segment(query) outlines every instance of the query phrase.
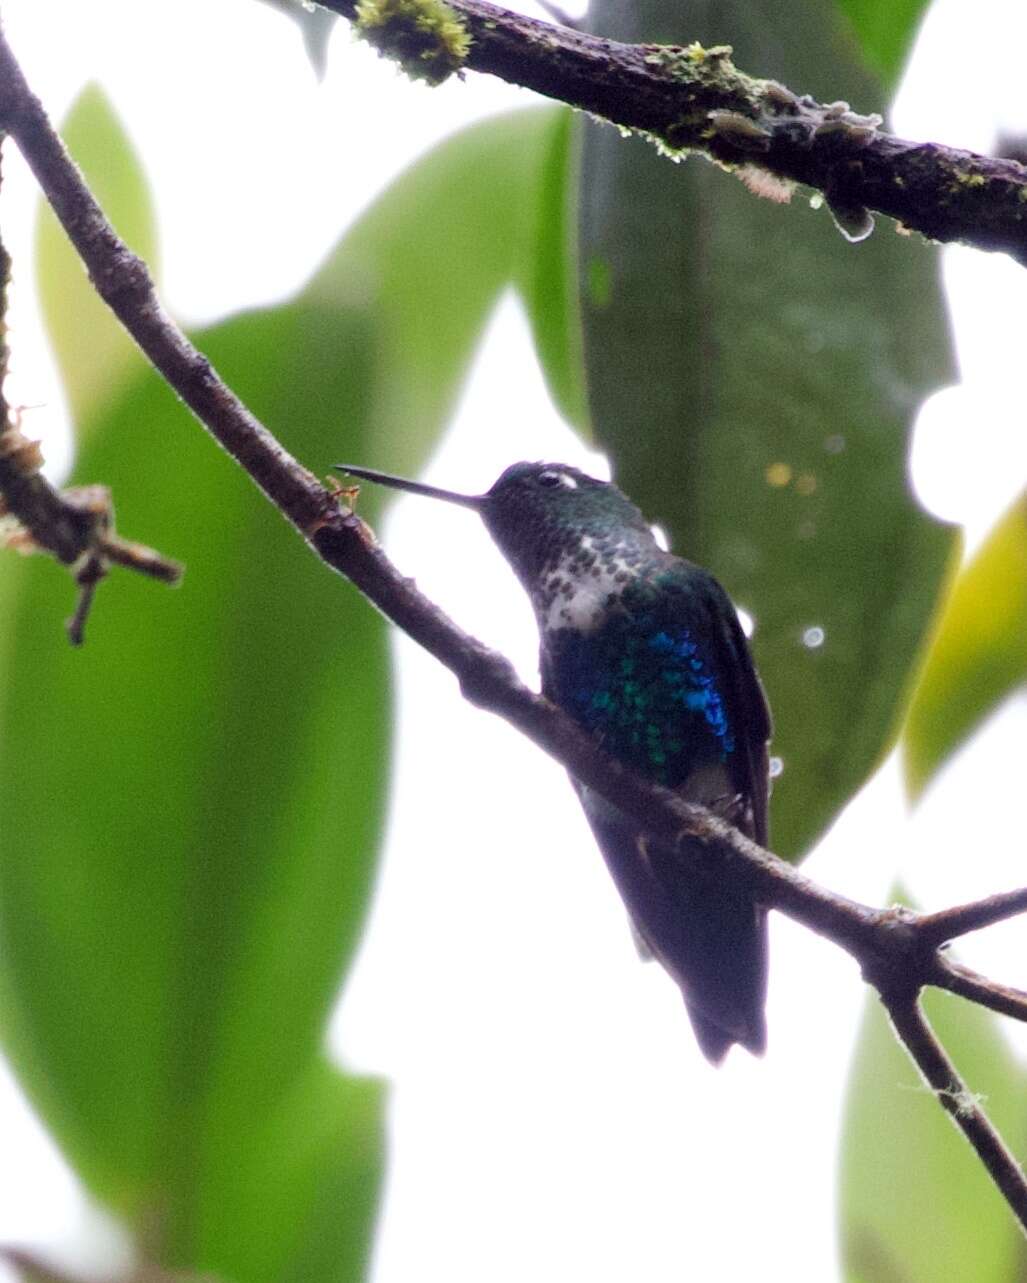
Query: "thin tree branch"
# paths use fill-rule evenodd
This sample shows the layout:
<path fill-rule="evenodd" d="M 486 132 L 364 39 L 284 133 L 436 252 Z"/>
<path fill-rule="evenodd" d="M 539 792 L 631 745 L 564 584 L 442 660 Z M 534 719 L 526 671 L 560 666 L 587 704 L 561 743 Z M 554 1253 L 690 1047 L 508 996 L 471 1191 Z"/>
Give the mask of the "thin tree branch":
<path fill-rule="evenodd" d="M 994 1182 L 1006 1199 L 1022 1227 L 1027 1227 L 1027 1186 L 1022 1168 L 1010 1152 L 982 1109 L 979 1098 L 970 1092 L 938 1040 L 916 998 L 905 994 L 894 996 L 885 991 L 881 997 L 895 1031 L 942 1107 L 972 1146 Z"/>
<path fill-rule="evenodd" d="M 927 982 L 995 1011 L 1021 1021 L 1027 1021 L 1027 992 L 985 977 L 942 953 L 935 955 L 934 968 Z"/>
<path fill-rule="evenodd" d="M 678 850 L 683 861 L 698 861 L 745 886 L 756 901 L 777 909 L 849 951 L 890 1006 L 896 1027 L 924 1074 L 951 1113 L 954 1101 L 965 1102 L 965 1090 L 916 1015 L 915 998 L 922 984 L 937 984 L 997 1008 L 998 995 L 1013 992 L 992 985 L 993 1002 L 984 999 L 989 983 L 959 972 L 937 952 L 938 915 L 925 933 L 920 925 L 933 919 L 901 907 L 878 910 L 833 893 L 750 840 L 722 818 L 638 776 L 606 754 L 575 721 L 519 681 L 507 660 L 461 630 L 387 560 L 369 528 L 351 511 L 339 507 L 339 492 L 324 488 L 251 414 L 161 308 L 144 265 L 121 243 L 93 199 L 28 88 L 6 42 L 0 32 L 0 124 L 14 136 L 101 292 L 124 326 L 212 435 L 235 457 L 327 565 L 349 578 L 379 609 L 452 672 L 468 700 L 505 718 L 582 782 L 602 794 L 660 840 Z M 1023 1226 L 1027 1226 L 1027 1183 L 975 1105 L 964 1129 Z M 962 905 L 958 912 L 963 922 L 993 911 L 991 899 L 986 910 Z M 1010 913 L 1026 906 L 1005 904 Z"/>
<path fill-rule="evenodd" d="M 1027 264 L 1027 168 L 1014 159 L 990 157 L 938 144 L 906 141 L 881 131 L 879 117 L 857 115 L 844 103 L 820 103 L 808 95 L 737 70 L 729 58 L 730 49 L 624 44 L 517 14 L 484 0 L 448 0 L 449 7 L 464 24 L 472 40 L 463 66 L 530 89 L 656 139 L 672 151 L 701 151 L 726 167 L 756 165 L 788 182 L 798 182 L 823 193 L 845 235 L 858 241 L 873 228 L 870 210 L 882 213 L 936 241 L 960 241 L 981 249 L 1007 252 Z M 356 22 L 359 0 L 317 0 L 322 6 Z"/>
<path fill-rule="evenodd" d="M 1021 888 L 1010 892 L 1000 893 L 970 904 L 953 907 L 923 916 L 920 926 L 923 940 L 939 945 L 963 935 L 997 923 L 1027 910 L 1027 888 Z"/>

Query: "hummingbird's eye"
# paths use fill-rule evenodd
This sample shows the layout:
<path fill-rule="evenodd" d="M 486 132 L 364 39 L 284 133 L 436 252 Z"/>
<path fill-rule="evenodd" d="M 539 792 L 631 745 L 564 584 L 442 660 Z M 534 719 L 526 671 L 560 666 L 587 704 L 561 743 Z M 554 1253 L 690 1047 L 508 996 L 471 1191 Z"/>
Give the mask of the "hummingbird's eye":
<path fill-rule="evenodd" d="M 553 469 L 548 469 L 538 474 L 537 478 L 539 485 L 549 488 L 560 487 L 571 489 L 577 489 L 577 481 L 567 473 Z"/>

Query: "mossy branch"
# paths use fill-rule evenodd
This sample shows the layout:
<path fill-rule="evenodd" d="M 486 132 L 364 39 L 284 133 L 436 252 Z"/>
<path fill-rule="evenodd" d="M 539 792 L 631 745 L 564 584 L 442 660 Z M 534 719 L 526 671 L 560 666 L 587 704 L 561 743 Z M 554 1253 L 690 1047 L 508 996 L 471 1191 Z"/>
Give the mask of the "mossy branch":
<path fill-rule="evenodd" d="M 471 42 L 466 26 L 444 0 L 358 0 L 355 13 L 356 32 L 383 55 L 397 60 L 411 78 L 423 80 L 434 86 L 442 83 L 464 66 Z"/>
<path fill-rule="evenodd" d="M 1027 168 L 1016 160 L 989 157 L 939 144 L 902 140 L 881 130 L 879 117 L 852 112 L 846 103 L 820 103 L 808 95 L 736 69 L 725 47 L 636 45 L 617 42 L 517 14 L 483 0 L 448 0 L 447 7 L 459 19 L 470 40 L 461 66 L 528 88 L 646 135 L 672 152 L 695 151 L 750 176 L 756 167 L 785 184 L 802 184 L 823 194 L 843 232 L 852 240 L 862 240 L 873 227 L 871 211 L 892 217 L 903 227 L 940 242 L 958 241 L 986 250 L 1003 251 L 1027 265 Z M 357 21 L 359 0 L 318 0 L 325 8 Z"/>

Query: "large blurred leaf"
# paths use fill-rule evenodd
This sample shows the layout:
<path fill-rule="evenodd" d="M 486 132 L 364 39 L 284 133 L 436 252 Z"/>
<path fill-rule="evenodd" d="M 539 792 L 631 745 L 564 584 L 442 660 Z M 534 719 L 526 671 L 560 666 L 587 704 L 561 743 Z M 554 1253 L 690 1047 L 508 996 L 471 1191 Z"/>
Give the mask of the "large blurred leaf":
<path fill-rule="evenodd" d="M 896 87 L 920 23 L 930 4 L 930 0 L 836 0 L 837 5 L 850 21 L 869 66 L 879 74 L 886 87 L 892 90 Z"/>
<path fill-rule="evenodd" d="M 41 202 L 37 222 L 36 275 L 44 319 L 59 360 L 65 391 L 78 432 L 85 421 L 98 413 L 98 404 L 119 381 L 139 372 L 144 362 L 136 347 L 96 293 L 82 265 L 48 205 Z M 94 194 L 121 237 L 147 262 L 154 277 L 159 279 L 158 240 L 150 191 L 133 146 L 99 86 L 89 85 L 82 91 L 60 128 L 63 140 L 80 168 L 87 174 Z"/>
<path fill-rule="evenodd" d="M 946 758 L 968 737 L 990 711 L 1013 690 L 1027 682 L 1027 493 L 1012 505 L 968 566 L 960 573 L 945 604 L 912 701 L 903 739 L 907 785 L 913 797 L 920 793 Z"/>
<path fill-rule="evenodd" d="M 944 572 L 951 536 L 918 510 L 906 481 L 907 434 L 922 397 L 951 374 L 933 250 L 881 228 L 869 242 L 853 247 L 800 198 L 788 209 L 754 198 L 737 180 L 697 158 L 673 167 L 639 139 L 624 141 L 611 129 L 587 124 L 581 190 L 581 271 L 590 408 L 598 440 L 611 451 L 617 480 L 670 535 L 676 551 L 710 567 L 756 623 L 754 649 L 776 719 L 773 752 L 784 761 L 773 799 L 771 830 L 775 849 L 795 859 L 822 832 L 884 754 L 898 721 L 900 701 Z M 593 7 L 593 28 L 618 39 L 732 43 L 740 66 L 828 99 L 844 97 L 868 109 L 883 106 L 881 92 L 853 60 L 836 11 L 828 0 L 680 5 L 669 0 L 599 0 Z"/>
<path fill-rule="evenodd" d="M 380 1088 L 330 1070 L 319 1052 L 326 1015 L 361 929 L 382 808 L 389 711 L 382 624 L 355 592 L 332 579 L 150 371 L 94 402 L 78 475 L 112 484 L 123 528 L 188 563 L 183 589 L 173 594 L 121 572 L 101 589 L 84 651 L 67 647 L 51 564 L 27 564 L 0 628 L 11 639 L 0 727 L 0 1031 L 24 1086 L 89 1185 L 130 1219 L 154 1254 L 177 1266 L 214 1270 L 241 1283 L 360 1278 L 366 1256 L 381 1159 Z M 534 252 L 541 176 L 563 123 L 556 112 L 525 112 L 464 132 L 409 171 L 374 205 L 293 304 L 236 318 L 197 336 L 200 347 L 294 453 L 316 464 L 345 456 L 418 468 L 443 427 L 479 333 L 503 284 L 529 275 L 522 257 Z M 43 272 L 58 282 L 66 269 L 47 261 Z"/>
<path fill-rule="evenodd" d="M 1015 1283 L 1027 1276 L 1027 1252 L 1015 1219 L 976 1156 L 923 1083 L 894 1036 L 876 996 L 869 999 L 851 1073 L 841 1149 L 840 1224 L 846 1283 Z M 978 1007 L 933 991 L 926 1002 L 931 1022 L 972 1092 L 982 1095 L 987 1112 L 1014 1153 L 1022 1156 L 1027 1145 L 1027 1094 L 1023 1070 L 1000 1035 L 995 1018 Z"/>
<path fill-rule="evenodd" d="M 530 251 L 522 256 L 517 279 L 533 329 L 535 345 L 555 405 L 569 423 L 582 429 L 588 424 L 577 288 L 571 189 L 574 176 L 574 118 L 570 112 L 560 112 L 542 155 L 534 208 L 529 211 Z"/>
<path fill-rule="evenodd" d="M 277 1280 L 314 1215 L 366 1246 L 380 1136 L 376 1089 L 334 1076 L 330 1101 L 296 1130 L 297 1094 L 318 1063 L 325 1015 L 359 934 L 377 840 L 387 751 L 386 674 L 381 632 L 355 593 L 344 596 L 229 461 L 204 438 L 157 379 L 146 375 L 106 410 L 80 463 L 80 475 L 112 483 L 126 528 L 188 562 L 187 583 L 173 595 L 123 574 L 103 589 L 84 651 L 74 652 L 61 634 L 50 565 L 32 565 L 18 606 L 3 727 L 1 939 L 3 1036 L 23 1082 L 91 1187 L 159 1240 L 156 1251 L 175 1264 L 214 1268 L 241 1280 Z M 345 312 L 296 307 L 234 321 L 200 338 L 255 408 L 305 453 L 319 453 L 327 419 L 368 373 L 347 359 L 361 333 Z M 361 1202 L 318 1213 L 318 1183 L 355 1159 L 368 1180 Z M 259 1171 L 260 1203 L 232 1196 Z M 342 427 L 353 449 L 367 449 L 361 423 Z M 296 1168 L 310 1170 L 304 1198 L 289 1183 Z M 326 1259 L 321 1278 L 356 1278 Z"/>

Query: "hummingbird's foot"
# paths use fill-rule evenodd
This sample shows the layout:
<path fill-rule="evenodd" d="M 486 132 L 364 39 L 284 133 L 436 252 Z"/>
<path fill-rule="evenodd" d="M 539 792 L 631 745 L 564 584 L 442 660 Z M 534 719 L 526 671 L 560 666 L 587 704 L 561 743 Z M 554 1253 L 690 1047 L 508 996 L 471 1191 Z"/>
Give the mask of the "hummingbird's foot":
<path fill-rule="evenodd" d="M 731 795 L 726 794 L 715 798 L 709 803 L 709 809 L 719 816 L 737 827 L 746 820 L 749 813 L 749 808 L 745 796 L 739 792 Z"/>

